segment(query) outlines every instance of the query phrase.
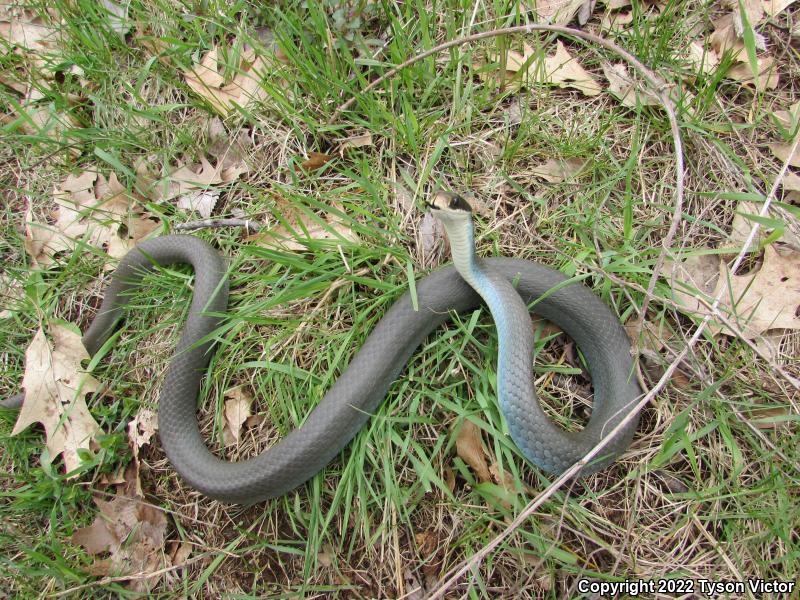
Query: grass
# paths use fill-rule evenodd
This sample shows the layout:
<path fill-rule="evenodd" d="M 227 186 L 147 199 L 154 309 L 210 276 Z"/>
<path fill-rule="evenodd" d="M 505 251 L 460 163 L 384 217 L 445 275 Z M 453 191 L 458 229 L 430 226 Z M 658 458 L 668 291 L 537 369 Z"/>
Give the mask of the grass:
<path fill-rule="evenodd" d="M 0 396 L 17 392 L 22 379 L 25 349 L 37 327 L 65 320 L 86 329 L 102 296 L 104 252 L 65 254 L 49 269 L 32 269 L 24 248 L 24 217 L 27 206 L 41 219 L 52 209 L 51 188 L 68 174 L 96 165 L 132 189 L 138 159 L 164 172 L 205 154 L 212 108 L 189 90 L 180 73 L 213 45 L 234 42 L 228 65 L 246 42 L 271 57 L 276 44 L 287 57 L 262 80 L 266 101 L 235 111 L 223 121 L 228 132 L 253 129 L 249 174 L 222 193 L 217 215 L 239 210 L 271 227 L 286 219 L 278 199 L 316 214 L 336 204 L 358 242 L 311 241 L 305 253 L 257 247 L 231 229 L 198 232 L 230 258 L 231 305 L 204 388 L 199 420 L 211 447 L 232 459 L 255 454 L 298 425 L 341 373 L 388 306 L 407 289 L 409 266 L 416 277 L 448 259 L 441 238 L 426 248 L 421 201 L 436 184 L 472 193 L 489 208 L 478 228 L 479 253 L 534 259 L 581 278 L 626 322 L 636 316 L 668 225 L 672 199 L 672 152 L 667 121 L 657 109 L 626 110 L 608 93 L 591 98 L 546 85 L 504 94 L 477 78 L 474 66 L 483 50 L 519 44 L 520 38 L 491 41 L 441 54 L 399 74 L 379 92 L 363 95 L 338 123 L 329 123 L 333 110 L 394 63 L 465 33 L 524 23 L 529 16 L 515 2 L 443 0 L 347 4 L 353 15 L 343 16 L 338 2 L 287 2 L 269 10 L 251 3 L 131 1 L 128 12 L 136 28 L 124 40 L 109 28 L 99 3 L 83 0 L 31 5 L 47 21 L 60 16 L 59 41 L 50 64 L 32 65 L 18 51 L 0 53 L 0 70 L 39 86 L 49 111 L 76 119 L 55 137 L 23 127 L 33 118 L 12 86 L 0 84 L 4 119 L 0 164 L 5 200 L 0 226 L 4 275 L 23 287 L 10 315 L 0 320 Z M 420 597 L 414 588 L 432 589 L 444 574 L 487 544 L 551 480 L 524 460 L 510 442 L 493 397 L 496 336 L 485 310 L 459 316 L 424 344 L 364 430 L 324 472 L 286 496 L 246 509 L 214 503 L 181 484 L 157 442 L 143 450 L 142 485 L 148 501 L 170 512 L 168 540 L 191 545 L 190 565 L 172 570 L 151 590 L 154 597 Z M 764 404 L 791 407 L 798 395 L 740 339 L 706 335 L 681 367 L 684 379 L 676 379 L 645 409 L 635 444 L 614 466 L 553 496 L 469 576 L 450 589 L 447 597 L 576 598 L 579 578 L 611 581 L 684 577 L 738 580 L 749 576 L 793 580 L 798 570 L 798 431 L 791 420 L 763 430 L 777 454 L 739 417 Z M 40 460 L 44 434 L 35 428 L 11 437 L 15 414 L 1 412 L 0 590 L 14 596 L 137 597 L 123 582 L 92 575 L 93 559 L 69 538 L 97 514 L 91 496 L 104 491 L 100 478 L 130 461 L 125 428 L 141 407 L 153 407 L 191 295 L 192 272 L 172 266 L 146 281 L 118 336 L 93 370 L 110 392 L 89 406 L 105 433 L 79 478 L 67 480 L 58 461 L 48 468 Z M 797 56 L 788 39 L 792 8 L 766 27 L 783 79 L 777 90 L 757 93 L 714 75 L 686 82 L 681 119 L 687 146 L 687 204 L 675 251 L 688 252 L 723 241 L 737 208 L 736 193 L 764 193 L 778 170 L 764 143 L 781 138 L 767 111 L 788 107 L 796 96 Z M 676 0 L 657 17 L 637 7 L 633 24 L 614 36 L 617 42 L 664 75 L 694 72 L 679 51 L 698 36 L 691 30 L 721 14 L 720 6 Z M 536 362 L 540 394 L 564 425 L 586 418 L 591 387 L 579 359 L 562 336 L 543 336 Z M 242 384 L 258 399 L 257 411 L 266 417 L 235 449 L 221 450 L 223 392 Z M 510 484 L 481 483 L 455 450 L 456 432 L 466 419 L 480 427 L 487 452 L 510 478 Z M 674 309 L 668 284 L 661 279 L 648 318 L 668 348 L 681 349 L 698 319 Z M 299 168 L 307 151 L 331 152 L 338 138 L 366 130 L 375 141 L 310 175 Z M 551 157 L 588 159 L 588 166 L 575 183 L 547 184 L 532 175 L 533 168 Z M 167 229 L 194 218 L 168 202 L 148 205 Z M 797 376 L 797 336 L 783 339 L 782 366 Z M 579 44 L 568 43 L 587 69 L 600 73 L 601 56 Z M 654 382 L 660 374 L 652 355 L 642 369 Z M 154 39 L 164 41 L 159 61 L 146 44 Z M 515 103 L 524 117 L 514 125 Z"/>

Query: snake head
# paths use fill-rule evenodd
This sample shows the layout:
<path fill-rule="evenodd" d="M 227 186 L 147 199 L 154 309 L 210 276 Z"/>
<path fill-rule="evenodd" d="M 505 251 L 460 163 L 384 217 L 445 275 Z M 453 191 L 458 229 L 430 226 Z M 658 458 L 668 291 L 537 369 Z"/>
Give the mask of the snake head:
<path fill-rule="evenodd" d="M 472 210 L 470 206 L 463 197 L 453 192 L 441 190 L 436 190 L 432 195 L 431 201 L 425 203 L 427 207 L 433 210 L 435 214 L 462 214 L 471 215 Z"/>

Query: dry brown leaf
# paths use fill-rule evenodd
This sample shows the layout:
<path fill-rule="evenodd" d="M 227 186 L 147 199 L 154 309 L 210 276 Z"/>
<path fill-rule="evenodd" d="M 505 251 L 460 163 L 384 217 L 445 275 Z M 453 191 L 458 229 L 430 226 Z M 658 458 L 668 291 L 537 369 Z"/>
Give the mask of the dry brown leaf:
<path fill-rule="evenodd" d="M 759 24 L 764 18 L 765 14 L 765 10 L 766 0 L 722 0 L 722 5 L 731 10 L 733 15 L 740 18 L 741 7 L 744 7 L 747 19 L 752 26 Z M 737 25 L 737 29 L 741 25 Z"/>
<path fill-rule="evenodd" d="M 253 402 L 253 398 L 243 387 L 239 386 L 226 391 L 224 395 L 226 398 L 224 405 L 224 412 L 225 424 L 223 430 L 223 441 L 225 446 L 229 446 L 238 444 L 240 440 L 241 430 L 242 426 L 251 415 L 251 407 Z"/>
<path fill-rule="evenodd" d="M 136 187 L 144 195 L 156 201 L 161 202 L 183 197 L 182 207 L 194 210 L 194 206 L 200 202 L 205 202 L 204 210 L 208 209 L 209 215 L 213 205 L 212 201 L 215 190 L 208 190 L 213 186 L 228 184 L 236 180 L 249 169 L 243 161 L 226 166 L 227 161 L 221 159 L 213 166 L 204 156 L 199 164 L 184 165 L 177 168 L 165 177 L 156 180 L 147 168 L 147 161 L 140 161 L 137 165 L 137 180 Z M 209 192 L 211 197 L 201 201 L 195 194 L 199 192 Z"/>
<path fill-rule="evenodd" d="M 567 159 L 549 159 L 544 163 L 536 167 L 532 170 L 532 174 L 545 180 L 551 183 L 555 183 L 568 182 L 574 180 L 577 176 L 585 167 L 588 161 L 577 158 L 569 158 Z"/>
<path fill-rule="evenodd" d="M 796 102 L 787 110 L 780 110 L 771 113 L 772 117 L 783 127 L 788 130 L 794 130 L 797 125 L 800 114 L 800 102 Z"/>
<path fill-rule="evenodd" d="M 17 119 L 10 118 L 9 122 L 16 119 L 20 131 L 30 136 L 45 137 L 58 143 L 72 156 L 76 157 L 80 154 L 80 150 L 68 141 L 66 134 L 69 130 L 80 128 L 81 124 L 71 113 L 60 110 L 53 101 L 46 100 L 45 94 L 39 89 L 25 85 L 24 90 L 24 96 L 15 110 L 21 118 Z"/>
<path fill-rule="evenodd" d="M 662 104 L 657 97 L 651 92 L 645 89 L 634 79 L 630 75 L 625 65 L 621 63 L 616 64 L 604 63 L 602 68 L 605 75 L 609 82 L 608 91 L 620 100 L 623 105 L 628 107 L 647 106 L 658 106 Z"/>
<path fill-rule="evenodd" d="M 92 569 L 95 574 L 120 576 L 155 573 L 166 566 L 165 541 L 167 518 L 162 510 L 144 501 L 143 496 L 136 491 L 140 488 L 134 469 L 129 468 L 126 472 L 126 481 L 117 488 L 117 495 L 110 501 L 94 498 L 100 512 L 90 526 L 77 529 L 72 537 L 72 542 L 83 546 L 87 553 L 94 555 L 109 553 L 108 559 L 95 562 Z M 133 578 L 128 584 L 129 589 L 144 593 L 157 583 L 162 574 L 158 574 L 148 578 Z"/>
<path fill-rule="evenodd" d="M 24 297 L 24 290 L 21 282 L 17 279 L 13 279 L 4 274 L 0 274 L 0 319 L 12 316 L 17 310 L 12 307 L 16 302 Z"/>
<path fill-rule="evenodd" d="M 110 0 L 100 0 L 100 2 L 107 12 L 105 16 L 109 27 L 118 35 L 123 39 L 130 29 L 130 22 L 128 18 L 128 4 L 118 4 Z"/>
<path fill-rule="evenodd" d="M 758 74 L 757 78 L 753 78 L 753 71 L 749 63 L 740 63 L 733 66 L 728 70 L 725 76 L 726 78 L 735 80 L 746 86 L 754 86 L 757 90 L 774 89 L 778 86 L 779 76 L 774 64 L 774 58 L 770 56 L 757 59 Z"/>
<path fill-rule="evenodd" d="M 632 3 L 631 0 L 606 0 L 605 5 L 607 10 L 617 10 L 631 6 Z"/>
<path fill-rule="evenodd" d="M 730 249 L 731 252 L 738 252 L 741 248 L 746 240 L 753 226 L 753 222 L 742 215 L 745 214 L 759 214 L 760 206 L 752 202 L 742 201 L 738 203 L 736 212 L 731 225 L 731 230 L 728 236 L 728 243 L 725 247 Z M 759 230 L 755 243 L 757 244 L 758 240 L 763 237 L 766 232 L 763 225 Z M 756 250 L 756 246 L 751 246 L 750 251 Z"/>
<path fill-rule="evenodd" d="M 779 159 L 782 162 L 787 162 L 794 167 L 800 167 L 800 144 L 798 144 L 798 148 L 792 153 L 792 143 L 770 143 L 768 146 L 775 157 Z"/>
<path fill-rule="evenodd" d="M 571 22 L 586 0 L 526 0 L 527 5 L 538 17 L 537 22 L 544 23 L 549 23 L 557 25 L 566 25 Z"/>
<path fill-rule="evenodd" d="M 731 231 L 728 237 L 728 244 L 725 248 L 733 252 L 737 252 L 741 250 L 755 222 L 744 215 L 758 215 L 761 207 L 755 203 L 743 201 L 738 204 L 736 213 L 731 225 Z M 780 238 L 781 242 L 795 249 L 800 249 L 800 240 L 791 229 L 785 228 Z M 750 252 L 757 250 L 757 243 L 773 232 L 774 228 L 762 223 L 753 244 L 748 248 Z M 784 187 L 794 185 L 800 184 L 800 177 L 792 174 L 794 179 L 788 177 L 784 179 Z"/>
<path fill-rule="evenodd" d="M 134 459 L 138 460 L 140 450 L 143 445 L 149 444 L 158 428 L 157 414 L 153 411 L 147 408 L 142 408 L 132 420 L 128 423 L 128 436 Z"/>
<path fill-rule="evenodd" d="M 69 176 L 54 191 L 54 199 L 57 205 L 54 215 L 55 224 L 36 222 L 30 210 L 26 216 L 26 234 L 25 247 L 35 263 L 45 265 L 53 263 L 53 257 L 57 252 L 74 250 L 81 241 L 91 246 L 105 249 L 109 256 L 119 258 L 125 255 L 142 239 L 157 229 L 160 225 L 140 208 L 135 200 L 118 181 L 113 172 L 108 179 L 92 171 L 85 171 L 78 176 Z"/>
<path fill-rule="evenodd" d="M 697 290 L 705 296 L 711 295 L 716 287 L 719 274 L 720 259 L 718 255 L 704 254 L 703 255 L 691 256 L 679 263 L 665 263 L 664 272 L 670 282 L 675 299 L 690 312 L 706 311 L 706 305 L 698 300 L 697 296 L 693 289 Z"/>
<path fill-rule="evenodd" d="M 280 207 L 290 226 L 280 225 L 270 230 L 263 230 L 246 238 L 246 241 L 253 242 L 260 246 L 277 249 L 293 251 L 306 251 L 307 245 L 303 240 L 325 240 L 338 241 L 342 238 L 346 241 L 354 242 L 358 240 L 358 236 L 347 226 L 342 217 L 333 212 L 329 212 L 322 217 L 313 218 L 305 212 L 294 208 L 288 203 L 282 202 Z M 343 211 L 342 206 L 334 203 L 333 208 L 339 211 Z"/>
<path fill-rule="evenodd" d="M 515 479 L 508 471 L 502 470 L 498 464 L 493 461 L 489 468 L 491 474 L 494 482 L 501 487 L 508 493 L 515 496 L 518 492 Z M 506 508 L 511 508 L 512 504 L 508 499 L 501 499 L 500 504 Z"/>
<path fill-rule="evenodd" d="M 714 30 L 709 39 L 711 45 L 719 56 L 730 50 L 732 58 L 743 61 L 747 61 L 745 49 L 743 42 L 744 23 L 742 19 L 738 0 L 732 0 L 723 2 L 733 11 L 724 15 L 713 22 Z M 765 14 L 763 0 L 742 0 L 750 27 L 754 27 L 762 21 Z M 759 33 L 753 32 L 756 39 L 756 44 L 759 49 L 765 50 L 765 43 Z"/>
<path fill-rule="evenodd" d="M 209 145 L 205 152 L 217 161 L 217 168 L 226 171 L 234 167 L 245 173 L 249 169 L 245 159 L 254 143 L 252 131 L 246 128 L 238 129 L 235 136 L 228 132 L 222 122 L 217 116 L 208 121 L 207 129 Z"/>
<path fill-rule="evenodd" d="M 362 135 L 354 136 L 341 140 L 336 151 L 340 156 L 343 155 L 345 150 L 362 147 L 371 146 L 373 145 L 373 140 L 371 132 Z"/>
<path fill-rule="evenodd" d="M 787 421 L 781 421 L 781 418 L 791 416 L 793 413 L 790 406 L 765 406 L 752 409 L 745 414 L 757 428 L 767 430 L 778 428 L 781 424 Z"/>
<path fill-rule="evenodd" d="M 719 277 L 714 295 L 718 294 L 724 284 L 729 283 L 728 291 L 722 295 L 721 305 L 732 310 L 735 302 L 735 314 L 738 318 L 731 316 L 734 322 L 738 322 L 742 332 L 749 337 L 754 337 L 770 329 L 800 329 L 800 317 L 798 313 L 800 306 L 800 252 L 789 251 L 784 255 L 777 252 L 771 244 L 764 248 L 763 262 L 760 269 L 741 275 L 732 275 L 726 263 L 721 261 L 719 268 Z"/>
<path fill-rule="evenodd" d="M 435 218 L 430 211 L 426 211 L 419 226 L 419 243 L 418 247 L 422 249 L 422 260 L 424 261 L 430 258 L 444 236 L 444 229 L 439 219 Z"/>
<path fill-rule="evenodd" d="M 472 421 L 465 420 L 462 424 L 457 435 L 456 444 L 457 455 L 468 465 L 472 468 L 480 482 L 491 482 L 492 478 L 487 461 L 487 455 L 482 446 L 480 430 Z"/>
<path fill-rule="evenodd" d="M 99 382 L 90 375 L 83 372 L 81 361 L 90 358 L 81 341 L 81 335 L 64 326 L 54 325 L 48 328 L 54 342 L 49 342 L 43 329 L 39 328 L 25 354 L 26 362 L 22 385 L 25 392 L 25 398 L 12 433 L 16 435 L 35 422 L 39 422 L 45 427 L 48 455 L 43 460 L 51 461 L 62 453 L 66 472 L 69 473 L 81 465 L 80 451 L 89 451 L 94 443 L 94 437 L 103 432 L 90 413 L 86 403 L 86 396 L 101 389 Z"/>
<path fill-rule="evenodd" d="M 656 325 L 649 321 L 645 321 L 642 327 L 640 327 L 638 318 L 632 317 L 624 326 L 627 334 L 632 344 L 639 348 L 645 348 L 653 352 L 660 352 L 665 346 L 665 342 L 672 337 L 672 332 L 665 328 L 663 323 Z"/>
<path fill-rule="evenodd" d="M 789 191 L 800 191 L 800 176 L 792 172 L 787 172 L 784 177 L 781 181 L 781 185 L 784 190 Z"/>
<path fill-rule="evenodd" d="M 770 360 L 781 361 L 781 347 L 783 340 L 789 332 L 781 329 L 772 329 L 753 339 L 754 344 L 759 351 Z"/>
<path fill-rule="evenodd" d="M 21 7 L 3 3 L 0 7 L 0 36 L 11 46 L 15 48 L 15 53 L 29 57 L 37 70 L 47 72 L 48 64 L 58 62 L 57 57 L 59 40 L 57 30 L 46 23 L 36 14 Z"/>
<path fill-rule="evenodd" d="M 630 24 L 633 20 L 633 11 L 606 11 L 601 19 L 601 29 L 605 31 L 622 31 L 626 25 Z"/>
<path fill-rule="evenodd" d="M 197 212 L 201 217 L 206 218 L 210 217 L 222 191 L 218 189 L 210 190 L 198 190 L 183 195 L 178 198 L 177 207 L 189 211 Z"/>
<path fill-rule="evenodd" d="M 511 50 L 506 53 L 506 73 L 503 78 L 507 82 L 517 73 L 521 73 L 521 77 L 514 79 L 512 84 L 518 87 L 529 82 L 550 83 L 563 88 L 574 88 L 589 96 L 598 95 L 602 90 L 601 84 L 581 66 L 577 59 L 571 56 L 562 42 L 557 39 L 555 53 L 550 56 L 545 56 L 543 60 L 534 57 L 536 53 L 534 49 L 526 45 L 524 54 Z M 484 71 L 480 73 L 482 77 L 494 80 L 498 79 L 497 74 L 488 74 Z M 500 62 L 499 57 L 489 55 L 494 62 Z"/>
<path fill-rule="evenodd" d="M 713 72 L 717 67 L 719 63 L 719 58 L 717 53 L 711 48 L 706 48 L 704 44 L 695 40 L 688 47 L 687 58 L 690 63 L 699 71 L 706 74 Z"/>
<path fill-rule="evenodd" d="M 306 170 L 315 170 L 323 166 L 336 156 L 312 151 L 308 153 L 308 159 L 307 159 L 301 163 L 301 167 Z"/>
<path fill-rule="evenodd" d="M 395 191 L 395 195 L 399 209 L 400 208 L 405 212 L 411 212 L 414 208 L 414 195 L 403 183 L 401 177 L 390 181 L 390 182 Z"/>
<path fill-rule="evenodd" d="M 172 566 L 181 566 L 185 564 L 192 552 L 192 544 L 187 542 L 172 542 L 171 545 L 174 548 L 169 552 L 170 562 Z"/>
<path fill-rule="evenodd" d="M 186 82 L 193 91 L 208 101 L 219 114 L 225 116 L 236 106 L 245 107 L 252 102 L 260 101 L 267 97 L 266 93 L 260 85 L 260 81 L 266 65 L 263 59 L 255 54 L 253 48 L 246 48 L 241 54 L 241 58 L 234 78 L 228 83 L 222 75 L 223 65 L 220 61 L 219 48 L 215 47 L 203 56 L 201 62 L 188 71 L 183 72 Z"/>
<path fill-rule="evenodd" d="M 764 12 L 768 15 L 773 17 L 778 15 L 795 2 L 795 0 L 763 0 L 763 6 Z"/>
<path fill-rule="evenodd" d="M 557 48 L 555 54 L 546 58 L 544 71 L 545 75 L 544 81 L 550 82 L 560 87 L 571 87 L 580 91 L 585 95 L 590 96 L 598 95 L 602 90 L 600 83 L 581 66 L 575 58 L 570 55 L 561 41 L 557 40 Z M 530 67 L 527 72 L 531 73 Z"/>

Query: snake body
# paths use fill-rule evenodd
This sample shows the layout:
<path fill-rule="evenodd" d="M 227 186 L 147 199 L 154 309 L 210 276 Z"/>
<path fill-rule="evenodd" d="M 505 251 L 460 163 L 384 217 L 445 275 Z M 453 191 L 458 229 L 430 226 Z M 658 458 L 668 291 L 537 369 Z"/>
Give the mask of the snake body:
<path fill-rule="evenodd" d="M 436 328 L 449 318 L 450 311 L 463 312 L 480 306 L 481 298 L 454 266 L 443 267 L 416 283 L 417 311 L 408 291 L 391 306 L 343 373 L 300 427 L 254 458 L 235 462 L 223 461 L 208 450 L 196 419 L 198 391 L 212 353 L 213 334 L 227 310 L 228 286 L 225 262 L 213 247 L 193 236 L 171 235 L 142 242 L 121 260 L 97 315 L 82 339 L 89 354 L 95 354 L 109 337 L 127 302 L 126 292 L 138 285 L 144 273 L 158 265 L 189 263 L 195 270 L 194 294 L 188 317 L 159 394 L 159 437 L 170 462 L 186 482 L 208 496 L 229 503 L 251 504 L 286 493 L 318 473 L 345 447 L 374 412 L 416 348 Z M 498 379 L 500 404 L 512 437 L 526 457 L 548 471 L 558 473 L 569 467 L 625 416 L 641 392 L 633 377 L 628 338 L 612 312 L 588 289 L 572 282 L 548 294 L 567 279 L 563 274 L 536 263 L 508 258 L 477 259 L 470 247 L 474 284 L 487 301 L 497 325 L 500 344 Z M 534 312 L 563 328 L 582 350 L 592 376 L 595 393 L 591 421 L 581 432 L 567 433 L 549 420 L 536 400 L 532 375 L 533 333 L 526 304 L 538 299 Z M 609 444 L 602 460 L 585 467 L 584 474 L 600 468 L 628 446 L 636 426 L 635 418 Z M 469 240 L 456 240 L 448 226 L 451 248 L 462 242 L 472 243 L 470 222 Z"/>

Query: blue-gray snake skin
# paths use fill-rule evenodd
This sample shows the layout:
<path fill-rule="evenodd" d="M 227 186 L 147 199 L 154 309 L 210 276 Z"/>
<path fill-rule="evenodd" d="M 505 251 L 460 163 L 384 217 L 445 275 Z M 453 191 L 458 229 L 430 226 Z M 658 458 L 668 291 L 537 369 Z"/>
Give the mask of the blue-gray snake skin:
<path fill-rule="evenodd" d="M 119 263 L 98 314 L 82 339 L 89 353 L 94 355 L 110 335 L 127 302 L 125 292 L 139 283 L 143 273 L 157 265 L 189 263 L 195 270 L 194 294 L 188 318 L 169 366 L 159 399 L 159 436 L 171 464 L 188 484 L 210 497 L 230 503 L 250 504 L 287 493 L 323 469 L 352 439 L 376 409 L 416 348 L 433 330 L 450 318 L 450 313 L 468 311 L 481 305 L 480 297 L 451 266 L 440 268 L 415 284 L 419 311 L 414 311 L 410 292 L 398 299 L 379 322 L 347 368 L 301 426 L 258 456 L 238 462 L 223 461 L 208 450 L 196 419 L 198 392 L 211 355 L 211 342 L 197 343 L 219 327 L 228 304 L 227 266 L 216 250 L 199 238 L 175 234 L 142 242 Z M 532 262 L 508 258 L 491 258 L 479 261 L 487 276 L 514 298 L 507 313 L 495 314 L 500 340 L 500 371 L 501 408 L 515 443 L 527 458 L 549 472 L 560 473 L 577 461 L 628 413 L 642 393 L 633 375 L 629 341 L 617 318 L 590 290 L 574 281 L 551 294 L 545 293 L 567 279 L 562 273 Z M 562 328 L 574 339 L 587 361 L 595 390 L 591 421 L 582 431 L 570 434 L 551 422 L 540 407 L 533 388 L 532 362 L 534 338 L 526 305 L 543 296 L 533 311 Z M 635 417 L 606 448 L 602 459 L 585 468 L 583 474 L 602 468 L 629 445 L 638 421 Z"/>

